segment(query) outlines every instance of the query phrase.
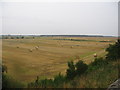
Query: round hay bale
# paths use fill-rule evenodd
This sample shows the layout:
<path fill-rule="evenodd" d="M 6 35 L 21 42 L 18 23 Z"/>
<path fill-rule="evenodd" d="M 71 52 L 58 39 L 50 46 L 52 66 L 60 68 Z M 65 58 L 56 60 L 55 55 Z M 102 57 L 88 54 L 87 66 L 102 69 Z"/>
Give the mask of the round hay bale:
<path fill-rule="evenodd" d="M 29 52 L 32 52 L 34 50 L 30 49 L 29 48 Z"/>
<path fill-rule="evenodd" d="M 37 51 L 39 47 L 37 46 L 35 48 Z"/>
<path fill-rule="evenodd" d="M 94 55 L 95 59 L 97 56 L 96 52 Z"/>
<path fill-rule="evenodd" d="M 73 46 L 69 47 L 72 48 L 73 48 Z"/>
<path fill-rule="evenodd" d="M 16 47 L 19 48 L 19 46 Z"/>

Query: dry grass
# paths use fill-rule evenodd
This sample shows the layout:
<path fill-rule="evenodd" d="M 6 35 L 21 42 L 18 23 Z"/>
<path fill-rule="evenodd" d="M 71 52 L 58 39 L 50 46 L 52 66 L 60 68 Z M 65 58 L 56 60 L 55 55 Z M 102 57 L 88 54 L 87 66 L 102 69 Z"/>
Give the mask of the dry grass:
<path fill-rule="evenodd" d="M 93 54 L 96 53 L 100 56 L 104 56 L 105 52 L 104 50 L 110 43 L 110 42 L 97 42 L 97 40 L 108 40 L 115 41 L 116 39 L 117 38 L 113 38 L 93 37 L 71 37 L 69 38 L 76 39 L 95 40 L 94 42 L 92 41 L 86 42 L 88 41 L 80 41 L 54 40 L 52 39 L 62 38 L 64 37 L 43 37 L 44 38 L 30 39 L 4 39 L 2 43 L 2 55 L 3 63 L 5 63 L 7 65 L 8 69 L 8 73 L 18 80 L 25 81 L 27 82 L 35 79 L 37 77 L 35 76 L 40 76 L 41 78 L 48 77 L 52 77 L 60 72 L 61 72 L 64 74 L 67 67 L 67 64 L 68 60 L 76 60 L 81 59 L 85 60 L 85 62 L 89 64 L 93 59 Z M 39 49 L 37 50 L 36 51 L 35 46 L 39 46 Z M 29 49 L 32 49 L 32 52 L 29 51 Z M 70 47 L 73 46 L 72 48 Z M 67 36 L 66 38 L 68 38 Z"/>

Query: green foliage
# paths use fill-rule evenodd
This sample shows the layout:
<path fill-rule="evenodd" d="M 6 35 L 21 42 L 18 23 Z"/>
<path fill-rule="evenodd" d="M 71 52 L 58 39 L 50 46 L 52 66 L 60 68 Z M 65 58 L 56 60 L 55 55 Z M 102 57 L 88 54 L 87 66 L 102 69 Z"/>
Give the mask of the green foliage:
<path fill-rule="evenodd" d="M 24 36 L 22 36 L 21 39 L 24 39 Z"/>
<path fill-rule="evenodd" d="M 75 79 L 69 82 L 71 88 L 76 88 L 76 87 L 78 84 L 79 83 L 75 81 Z M 77 78 L 78 78 L 78 77 L 77 76 Z"/>
<path fill-rule="evenodd" d="M 11 36 L 11 39 L 13 39 L 15 38 Z"/>
<path fill-rule="evenodd" d="M 113 45 L 110 44 L 108 48 L 105 50 L 109 53 L 107 53 L 106 58 L 108 60 L 115 60 L 120 59 L 120 39 L 118 39 L 118 41 Z"/>
<path fill-rule="evenodd" d="M 35 82 L 32 82 L 28 84 L 28 87 L 31 88 L 42 88 L 53 87 L 53 80 L 51 79 L 41 79 L 43 80 L 39 80 L 37 83 L 35 79 Z"/>
<path fill-rule="evenodd" d="M 101 57 L 99 58 L 95 58 L 95 60 L 89 65 L 96 66 L 102 66 L 108 64 L 108 62 L 104 59 Z"/>
<path fill-rule="evenodd" d="M 96 88 L 98 90 L 99 90 L 98 88 L 108 88 L 109 85 L 118 79 L 118 72 L 119 74 L 118 70 L 118 66 L 117 63 L 118 65 L 117 61 L 113 61 L 115 62 L 110 62 L 106 65 L 103 67 L 99 67 L 98 69 L 94 69 L 94 70 L 82 75 L 80 76 L 82 77 L 74 77 L 76 78 L 67 84 L 64 85 L 68 88 Z"/>
<path fill-rule="evenodd" d="M 62 75 L 61 74 L 60 72 L 59 74 L 54 77 L 54 87 L 58 87 L 62 86 L 65 81 L 66 83 L 66 77 Z"/>
<path fill-rule="evenodd" d="M 5 74 L 2 74 L 2 88 L 23 88 L 24 86 L 24 84 L 20 82 L 15 80 L 11 77 Z"/>
<path fill-rule="evenodd" d="M 81 75 L 86 72 L 87 68 L 88 68 L 87 64 L 86 64 L 82 61 L 81 60 L 77 62 L 75 66 L 76 66 L 76 74 L 80 76 Z"/>
<path fill-rule="evenodd" d="M 29 85 L 26 87 L 31 88 L 35 87 L 35 82 L 31 82 L 27 84 Z"/>
<path fill-rule="evenodd" d="M 66 80 L 65 76 L 64 76 L 59 73 L 59 74 L 54 77 L 54 79 L 46 79 L 38 80 L 38 79 L 34 81 L 36 82 L 32 82 L 28 84 L 28 88 L 29 87 L 32 88 L 30 87 L 35 88 L 43 88 L 54 87 L 58 88 L 56 87 L 62 87 L 63 84 Z"/>
<path fill-rule="evenodd" d="M 39 80 L 41 81 L 37 84 L 41 84 L 39 85 L 43 88 L 45 88 L 53 86 L 53 80 L 51 79 L 42 79 L 44 80 Z"/>
<path fill-rule="evenodd" d="M 75 78 L 74 77 L 78 75 L 79 76 L 86 72 L 87 68 L 88 68 L 87 64 L 86 64 L 82 61 L 81 60 L 79 61 L 74 65 L 73 61 L 69 62 L 68 63 L 68 68 L 66 73 L 67 79 L 71 80 Z"/>
<path fill-rule="evenodd" d="M 69 63 L 68 61 L 68 68 L 66 74 L 67 79 L 72 80 L 76 75 L 75 66 L 73 62 L 74 61 L 70 61 Z"/>
<path fill-rule="evenodd" d="M 101 67 L 103 67 L 108 64 L 108 61 L 104 59 L 101 57 L 99 58 L 95 58 L 95 60 L 89 64 L 88 70 L 86 71 L 90 71 L 95 70 Z"/>
<path fill-rule="evenodd" d="M 16 39 L 19 39 L 19 37 L 16 37 Z"/>
<path fill-rule="evenodd" d="M 74 65 L 73 61 L 69 61 L 71 62 L 68 62 L 68 68 L 66 74 L 66 76 L 65 76 L 60 73 L 53 78 L 54 79 L 45 79 L 39 80 L 38 78 L 34 81 L 36 82 L 32 82 L 28 84 L 28 87 L 38 88 L 42 87 L 40 88 L 46 88 L 50 87 L 59 88 L 64 86 L 62 85 L 70 80 L 72 80 L 78 75 L 79 76 L 84 73 L 85 73 L 86 69 L 87 71 L 88 66 L 84 63 L 82 62 L 84 61 L 79 61 L 75 64 L 77 65 Z"/>

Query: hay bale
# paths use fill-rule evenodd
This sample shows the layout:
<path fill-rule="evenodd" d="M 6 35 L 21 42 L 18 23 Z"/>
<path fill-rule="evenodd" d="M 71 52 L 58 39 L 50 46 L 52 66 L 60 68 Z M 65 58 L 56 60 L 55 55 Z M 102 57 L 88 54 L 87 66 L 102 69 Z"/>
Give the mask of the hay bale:
<path fill-rule="evenodd" d="M 96 52 L 94 55 L 95 59 L 97 56 Z"/>
<path fill-rule="evenodd" d="M 39 47 L 37 46 L 35 48 L 37 51 Z"/>
<path fill-rule="evenodd" d="M 19 48 L 19 46 L 16 47 Z"/>
<path fill-rule="evenodd" d="M 29 48 L 29 52 L 32 52 L 34 50 L 30 49 Z"/>
<path fill-rule="evenodd" d="M 59 44 L 61 45 L 62 48 L 63 46 L 63 44 Z"/>
<path fill-rule="evenodd" d="M 73 46 L 69 47 L 72 48 L 73 48 Z"/>

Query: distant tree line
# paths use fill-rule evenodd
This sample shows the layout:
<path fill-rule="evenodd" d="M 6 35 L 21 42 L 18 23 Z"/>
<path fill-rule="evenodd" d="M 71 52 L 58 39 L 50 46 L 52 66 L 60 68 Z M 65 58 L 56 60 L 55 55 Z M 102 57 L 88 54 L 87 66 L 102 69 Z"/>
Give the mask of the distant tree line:
<path fill-rule="evenodd" d="M 34 39 L 36 37 L 34 36 L 27 36 L 23 35 L 25 36 L 19 35 L 2 35 L 2 39 Z"/>
<path fill-rule="evenodd" d="M 103 37 L 105 36 L 99 35 L 39 35 L 42 37 Z"/>
<path fill-rule="evenodd" d="M 26 37 L 22 36 L 13 36 L 9 35 L 6 35 L 2 36 L 2 39 L 24 39 Z"/>

